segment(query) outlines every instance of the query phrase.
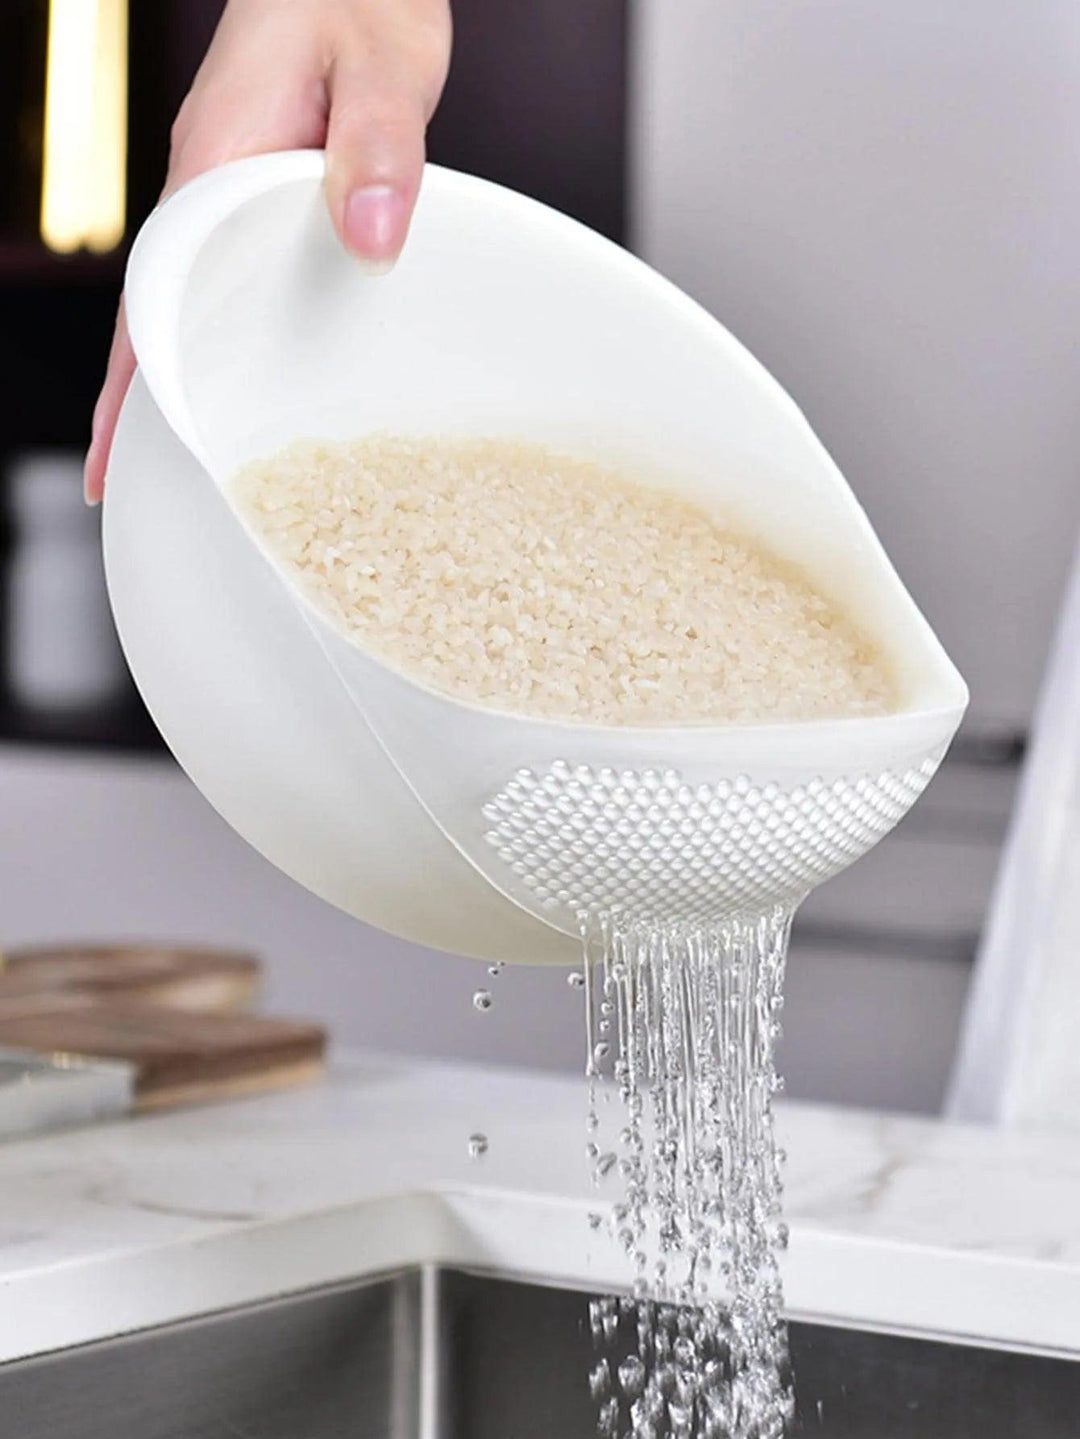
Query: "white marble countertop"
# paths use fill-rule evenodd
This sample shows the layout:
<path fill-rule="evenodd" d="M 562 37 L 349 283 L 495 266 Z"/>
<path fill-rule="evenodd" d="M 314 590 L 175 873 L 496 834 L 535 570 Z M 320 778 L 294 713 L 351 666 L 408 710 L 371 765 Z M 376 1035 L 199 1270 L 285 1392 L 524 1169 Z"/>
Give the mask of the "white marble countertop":
<path fill-rule="evenodd" d="M 452 1263 L 600 1288 L 625 1284 L 624 1262 L 608 1235 L 591 1232 L 585 1214 L 598 1206 L 583 1153 L 584 1082 L 527 1073 L 342 1056 L 326 1082 L 307 1089 L 62 1133 L 0 1146 L 0 1360 L 16 1358 L 340 1279 L 417 1263 Z M 778 1121 L 789 1157 L 786 1192 L 792 1240 L 785 1270 L 791 1314 L 1080 1355 L 1080 1139 L 1000 1133 L 913 1119 L 786 1103 Z M 466 1141 L 475 1130 L 490 1136 L 486 1158 L 470 1161 Z"/>

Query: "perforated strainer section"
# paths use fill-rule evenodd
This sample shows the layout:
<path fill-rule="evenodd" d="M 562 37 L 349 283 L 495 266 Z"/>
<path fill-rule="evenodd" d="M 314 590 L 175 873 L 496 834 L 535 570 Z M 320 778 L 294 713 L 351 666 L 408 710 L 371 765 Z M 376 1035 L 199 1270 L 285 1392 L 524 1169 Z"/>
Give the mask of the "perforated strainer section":
<path fill-rule="evenodd" d="M 490 826 L 484 837 L 506 867 L 507 890 L 524 889 L 532 906 L 549 911 L 566 910 L 578 921 L 590 910 L 704 922 L 739 909 L 758 909 L 767 904 L 799 901 L 807 892 L 854 861 L 895 825 L 930 781 L 941 755 L 935 754 L 906 772 L 821 780 L 788 789 L 740 776 L 691 787 L 676 770 L 619 771 L 555 761 L 543 774 L 523 768 L 482 810 Z"/>

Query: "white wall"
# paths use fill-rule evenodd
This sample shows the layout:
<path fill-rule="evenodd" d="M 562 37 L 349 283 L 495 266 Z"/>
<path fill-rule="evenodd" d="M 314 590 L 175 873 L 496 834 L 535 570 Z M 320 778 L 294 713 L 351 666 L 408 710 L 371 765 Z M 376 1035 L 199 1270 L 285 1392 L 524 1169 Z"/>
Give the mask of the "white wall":
<path fill-rule="evenodd" d="M 975 725 L 1024 725 L 1029 713 L 1080 516 L 1080 9 L 1066 0 L 638 0 L 634 121 L 636 242 L 644 255 L 707 305 L 769 366 L 800 402 L 865 504 L 900 569 L 972 685 Z"/>

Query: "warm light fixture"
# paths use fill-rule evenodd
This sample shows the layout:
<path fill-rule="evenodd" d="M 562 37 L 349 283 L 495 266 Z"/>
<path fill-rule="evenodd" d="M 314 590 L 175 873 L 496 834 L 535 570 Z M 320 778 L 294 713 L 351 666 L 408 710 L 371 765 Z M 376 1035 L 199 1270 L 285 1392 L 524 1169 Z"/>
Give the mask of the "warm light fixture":
<path fill-rule="evenodd" d="M 115 249 L 123 237 L 126 221 L 128 0 L 50 0 L 49 9 L 41 221 L 41 235 L 46 245 L 55 252 L 70 253 L 84 246 L 99 254 Z"/>

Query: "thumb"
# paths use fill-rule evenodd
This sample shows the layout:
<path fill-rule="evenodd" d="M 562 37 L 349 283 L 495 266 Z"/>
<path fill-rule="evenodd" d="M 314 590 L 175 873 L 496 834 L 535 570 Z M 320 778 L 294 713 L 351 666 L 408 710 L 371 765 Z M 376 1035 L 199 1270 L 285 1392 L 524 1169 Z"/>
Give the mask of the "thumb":
<path fill-rule="evenodd" d="M 403 246 L 423 173 L 426 114 L 422 98 L 407 88 L 395 89 L 384 77 L 376 79 L 365 68 L 336 68 L 332 81 L 327 139 L 326 191 L 331 215 L 345 247 L 377 271 L 389 270 Z"/>

